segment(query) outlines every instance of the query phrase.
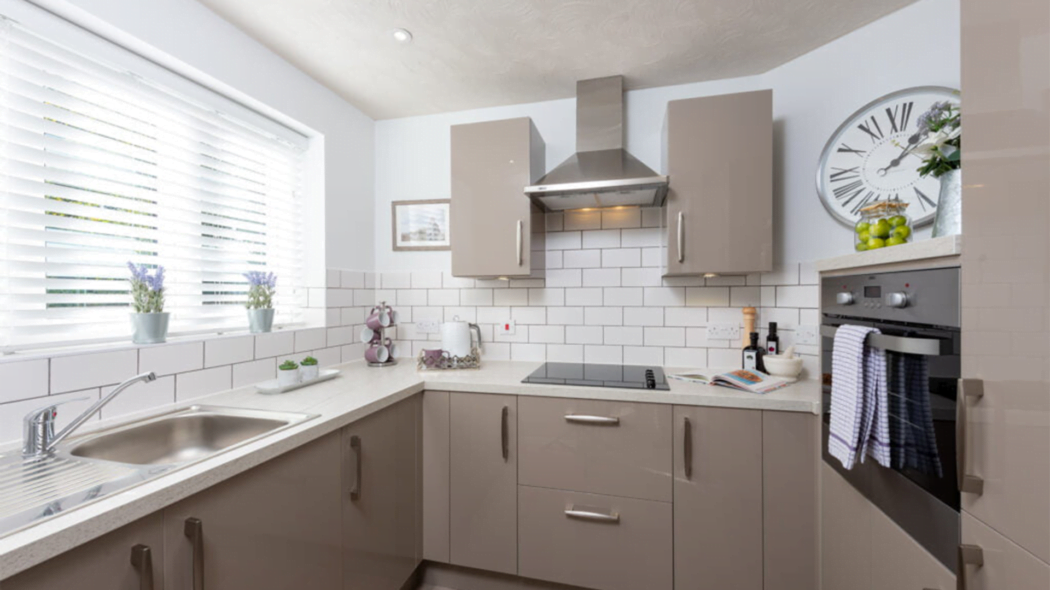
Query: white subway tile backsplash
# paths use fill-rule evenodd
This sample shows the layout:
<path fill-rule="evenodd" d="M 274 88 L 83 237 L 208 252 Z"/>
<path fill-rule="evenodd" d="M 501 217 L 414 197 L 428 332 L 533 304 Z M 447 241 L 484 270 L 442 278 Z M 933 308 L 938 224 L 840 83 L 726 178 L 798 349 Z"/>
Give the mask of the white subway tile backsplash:
<path fill-rule="evenodd" d="M 503 323 L 511 318 L 511 312 L 510 307 L 502 306 L 500 307 L 480 307 L 477 312 L 478 323 L 496 324 Z"/>
<path fill-rule="evenodd" d="M 386 271 L 380 274 L 379 289 L 407 289 L 412 287 L 411 278 L 411 272 Z"/>
<path fill-rule="evenodd" d="M 533 325 L 528 327 L 529 337 L 529 341 L 535 343 L 547 343 L 560 344 L 565 342 L 565 326 Z"/>
<path fill-rule="evenodd" d="M 699 348 L 664 348 L 664 364 L 668 367 L 697 368 L 704 368 L 709 366 L 716 367 L 721 366 L 713 363 L 709 365 L 709 357 L 707 349 Z"/>
<path fill-rule="evenodd" d="M 641 223 L 642 227 L 662 227 L 664 217 L 666 210 L 661 207 L 649 207 L 640 209 L 641 215 Z"/>
<path fill-rule="evenodd" d="M 742 308 L 718 307 L 713 307 L 708 309 L 708 325 L 713 324 L 731 324 L 741 326 L 743 325 Z"/>
<path fill-rule="evenodd" d="M 419 306 L 428 304 L 428 291 L 425 289 L 402 289 L 396 291 L 396 305 L 401 306 Z"/>
<path fill-rule="evenodd" d="M 238 336 L 234 338 L 219 338 L 205 342 L 204 349 L 204 366 L 217 366 L 221 364 L 231 364 L 235 362 L 243 362 L 255 358 L 255 336 Z M 320 327 L 320 332 L 324 334 L 324 329 Z"/>
<path fill-rule="evenodd" d="M 758 319 L 762 328 L 767 328 L 770 321 L 778 323 L 778 329 L 786 329 L 791 330 L 795 328 L 799 325 L 799 310 L 790 308 L 760 308 Z"/>
<path fill-rule="evenodd" d="M 577 231 L 567 231 L 556 233 L 548 234 L 546 239 L 547 243 L 547 250 L 577 250 L 581 248 L 581 232 Z M 586 246 L 590 248 L 595 246 Z"/>
<path fill-rule="evenodd" d="M 658 228 L 639 228 L 637 229 L 624 229 L 621 233 L 621 246 L 625 248 L 644 247 L 657 247 L 661 246 L 663 239 L 662 231 Z"/>
<path fill-rule="evenodd" d="M 276 377 L 276 369 L 278 362 L 273 358 L 269 358 L 250 362 L 233 365 L 232 374 L 232 387 L 237 388 L 277 378 Z"/>
<path fill-rule="evenodd" d="M 466 306 L 489 306 L 493 305 L 493 289 L 479 288 L 473 289 L 463 289 L 459 291 L 460 295 L 460 304 Z M 503 282 L 505 287 L 507 282 Z"/>
<path fill-rule="evenodd" d="M 636 248 L 608 248 L 602 250 L 602 267 L 637 267 L 641 266 L 641 250 Z"/>
<path fill-rule="evenodd" d="M 761 305 L 761 287 L 749 287 L 731 287 L 730 292 L 730 305 L 736 307 L 758 306 Z"/>
<path fill-rule="evenodd" d="M 476 308 L 472 307 L 449 307 L 444 309 L 444 321 L 448 322 L 453 321 L 463 321 L 476 324 L 477 318 Z"/>
<path fill-rule="evenodd" d="M 431 289 L 442 288 L 442 273 L 439 271 L 413 271 L 411 274 L 411 287 L 414 289 Z"/>
<path fill-rule="evenodd" d="M 735 286 L 745 286 L 747 283 L 745 275 L 723 275 L 706 278 L 704 283 L 708 286 L 716 287 Z"/>
<path fill-rule="evenodd" d="M 582 286 L 582 270 L 577 268 L 571 269 L 551 269 L 546 271 L 546 287 L 554 288 L 563 287 L 578 287 Z"/>
<path fill-rule="evenodd" d="M 809 285 L 805 286 L 777 286 L 777 307 L 816 308 L 819 306 L 819 288 L 815 285 Z"/>
<path fill-rule="evenodd" d="M 621 276 L 621 285 L 625 287 L 655 287 L 662 286 L 661 273 L 659 268 L 643 268 L 625 268 L 619 269 Z"/>
<path fill-rule="evenodd" d="M 413 307 L 411 311 L 412 315 L 413 321 L 417 322 L 422 321 L 444 321 L 444 308 L 435 306 L 433 307 L 428 306 L 426 307 Z"/>
<path fill-rule="evenodd" d="M 664 325 L 665 307 L 629 307 L 624 309 L 624 326 L 660 326 Z"/>
<path fill-rule="evenodd" d="M 326 330 L 322 329 L 308 329 L 304 330 L 300 330 L 295 333 L 295 352 L 302 352 L 314 349 L 322 348 L 326 346 Z"/>
<path fill-rule="evenodd" d="M 543 344 L 521 343 L 511 343 L 511 360 L 518 361 L 536 361 L 541 362 L 546 360 L 546 346 Z"/>
<path fill-rule="evenodd" d="M 444 272 L 442 279 L 442 288 L 449 289 L 474 288 L 475 284 L 474 279 L 455 277 L 448 272 Z"/>
<path fill-rule="evenodd" d="M 513 278 L 508 281 L 501 281 L 504 287 L 515 288 L 543 288 L 545 285 L 545 280 L 541 278 L 515 279 Z"/>
<path fill-rule="evenodd" d="M 176 382 L 175 386 L 176 400 L 180 402 L 186 400 L 227 390 L 232 389 L 232 366 L 226 365 L 218 367 L 180 374 L 176 375 Z"/>
<path fill-rule="evenodd" d="M 582 248 L 595 248 L 599 249 L 616 248 L 620 248 L 620 230 L 616 229 L 612 230 L 589 231 L 583 232 Z"/>
<path fill-rule="evenodd" d="M 584 322 L 584 307 L 552 307 L 546 309 L 547 315 L 547 323 L 553 325 L 582 325 Z"/>
<path fill-rule="evenodd" d="M 663 266 L 665 253 L 663 247 L 657 247 L 653 248 L 643 248 L 642 253 L 641 266 L 646 267 L 651 267 L 660 268 Z"/>
<path fill-rule="evenodd" d="M 327 345 L 332 346 L 339 346 L 349 344 L 357 339 L 358 331 L 353 326 L 347 327 L 329 328 L 326 335 Z"/>
<path fill-rule="evenodd" d="M 688 327 L 686 330 L 686 346 L 690 348 L 707 348 L 713 345 L 708 340 L 708 333 L 706 327 Z"/>
<path fill-rule="evenodd" d="M 602 225 L 602 212 L 598 210 L 583 211 L 583 210 L 564 211 L 563 229 L 566 231 L 579 230 L 590 230 L 601 229 Z"/>
<path fill-rule="evenodd" d="M 426 305 L 431 306 L 452 306 L 460 304 L 460 291 L 457 289 L 451 289 L 433 290 L 428 290 L 428 296 Z"/>
<path fill-rule="evenodd" d="M 555 213 L 547 213 L 545 216 L 545 226 L 546 232 L 561 232 L 564 228 L 564 212 L 557 212 Z"/>
<path fill-rule="evenodd" d="M 739 348 L 734 347 L 732 348 L 710 348 L 706 349 L 707 357 L 705 365 L 714 368 L 737 369 L 742 367 L 742 355 Z"/>
<path fill-rule="evenodd" d="M 583 270 L 582 281 L 583 287 L 619 287 L 621 284 L 621 269 L 617 268 L 590 268 Z"/>
<path fill-rule="evenodd" d="M 694 307 L 722 307 L 730 305 L 730 289 L 727 287 L 688 287 L 686 290 L 686 305 Z"/>
<path fill-rule="evenodd" d="M 586 363 L 607 364 L 619 364 L 623 363 L 623 348 L 620 346 L 594 345 L 584 345 L 584 359 Z"/>
<path fill-rule="evenodd" d="M 201 369 L 204 363 L 204 342 L 191 342 L 185 343 L 158 345 L 150 346 L 139 349 L 139 372 L 153 371 L 160 376 Z"/>
<path fill-rule="evenodd" d="M 774 268 L 773 272 L 762 274 L 761 285 L 799 285 L 799 264 L 795 263 L 783 263 Z"/>
<path fill-rule="evenodd" d="M 310 351 L 309 355 L 315 357 L 318 361 L 319 368 L 324 368 L 339 364 L 341 361 L 340 347 L 329 347 L 327 348 Z M 399 357 L 403 357 L 411 353 L 405 344 L 401 342 L 395 342 L 395 356 Z"/>
<path fill-rule="evenodd" d="M 563 267 L 567 269 L 576 268 L 581 268 L 585 269 L 601 267 L 601 250 L 594 249 L 592 250 L 572 250 L 564 252 L 563 261 Z"/>
<path fill-rule="evenodd" d="M 565 290 L 565 304 L 572 306 L 599 306 L 603 305 L 603 288 L 571 288 Z"/>
<path fill-rule="evenodd" d="M 105 385 L 117 384 L 138 373 L 138 349 L 56 357 L 50 360 L 50 394 L 60 393 Z"/>
<path fill-rule="evenodd" d="M 365 288 L 365 283 L 364 272 L 356 271 L 341 271 L 340 284 L 341 288 L 361 289 Z"/>
<path fill-rule="evenodd" d="M 573 344 L 599 344 L 603 343 L 603 328 L 599 326 L 567 326 L 565 331 L 566 337 L 566 343 Z"/>
<path fill-rule="evenodd" d="M 255 340 L 255 358 L 263 358 L 291 354 L 294 350 L 294 342 L 295 336 L 294 332 L 274 332 L 270 333 L 256 335 Z"/>
<path fill-rule="evenodd" d="M 604 344 L 611 345 L 632 345 L 641 346 L 643 343 L 643 327 L 622 327 L 610 326 L 604 328 Z"/>
<path fill-rule="evenodd" d="M 643 305 L 643 289 L 639 287 L 610 287 L 604 289 L 603 301 L 605 306 L 639 306 Z"/>
<path fill-rule="evenodd" d="M 618 326 L 623 324 L 623 310 L 619 307 L 589 307 L 585 309 L 585 324 L 593 326 L 597 325 L 606 326 Z"/>
<path fill-rule="evenodd" d="M 565 290 L 562 288 L 542 288 L 538 289 L 528 289 L 528 304 L 534 306 L 560 306 L 565 304 Z"/>
<path fill-rule="evenodd" d="M 630 365 L 643 365 L 664 366 L 664 349 L 660 347 L 632 346 L 623 346 L 623 363 Z"/>
<path fill-rule="evenodd" d="M 762 286 L 761 291 L 760 299 L 762 307 L 774 307 L 776 304 L 776 286 Z"/>
<path fill-rule="evenodd" d="M 707 326 L 707 308 L 697 307 L 669 307 L 664 310 L 664 325 L 674 327 L 703 326 Z"/>
<path fill-rule="evenodd" d="M 545 258 L 546 262 L 545 267 L 547 269 L 559 269 L 564 267 L 563 255 L 563 251 L 557 250 L 558 251 L 547 250 Z"/>
<path fill-rule="evenodd" d="M 573 344 L 548 344 L 546 347 L 546 360 L 557 362 L 583 362 L 584 358 L 583 349 L 583 345 Z"/>
<path fill-rule="evenodd" d="M 814 262 L 810 261 L 806 262 L 800 263 L 799 268 L 799 283 L 802 285 L 819 285 L 819 273 L 816 271 Z"/>
<path fill-rule="evenodd" d="M 642 222 L 642 210 L 635 208 L 625 208 L 621 209 L 602 210 L 602 229 L 635 228 L 640 227 Z"/>
<path fill-rule="evenodd" d="M 547 310 L 543 307 L 524 307 L 520 306 L 511 308 L 511 312 L 510 316 L 517 324 L 532 325 L 541 325 L 547 323 Z M 501 323 L 508 318 L 504 318 L 502 321 L 493 323 Z"/>
<path fill-rule="evenodd" d="M 137 383 L 129 387 L 102 408 L 100 418 L 106 420 L 121 416 L 145 411 L 160 406 L 172 404 L 175 402 L 175 375 L 169 375 L 148 383 Z M 115 385 L 101 388 L 101 396 L 107 395 L 114 389 Z"/>
<path fill-rule="evenodd" d="M 663 286 L 680 287 L 701 287 L 705 285 L 705 279 L 701 276 L 681 276 L 677 277 L 666 277 L 662 278 L 662 282 Z M 653 269 L 658 271 L 660 269 Z"/>
<path fill-rule="evenodd" d="M 648 306 L 661 306 L 665 307 L 682 306 L 686 305 L 686 288 L 678 287 L 649 287 L 644 289 L 644 304 Z"/>
<path fill-rule="evenodd" d="M 494 296 L 492 304 L 498 306 L 527 306 L 529 299 L 529 289 L 502 289 L 493 291 Z"/>
<path fill-rule="evenodd" d="M 644 330 L 644 344 L 647 346 L 665 346 L 663 347 L 675 346 L 680 347 L 685 346 L 685 328 L 681 327 L 646 327 Z"/>
<path fill-rule="evenodd" d="M 45 396 L 49 394 L 49 358 L 5 363 L 0 364 L 0 403 L 10 402 L 30 398 Z"/>

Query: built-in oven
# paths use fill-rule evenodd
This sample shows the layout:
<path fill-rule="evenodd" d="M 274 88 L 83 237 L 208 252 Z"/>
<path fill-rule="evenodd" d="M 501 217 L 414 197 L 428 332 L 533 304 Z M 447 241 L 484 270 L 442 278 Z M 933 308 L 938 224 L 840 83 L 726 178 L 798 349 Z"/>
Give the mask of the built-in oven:
<path fill-rule="evenodd" d="M 961 342 L 960 272 L 958 268 L 937 269 L 826 277 L 821 282 L 822 325 L 821 330 L 824 391 L 823 459 L 853 486 L 954 573 L 960 532 L 960 498 L 956 475 L 956 411 Z M 846 324 L 877 327 L 880 333 L 867 336 L 866 345 L 886 352 L 889 401 L 890 467 L 884 467 L 870 457 L 849 471 L 828 452 L 831 386 L 835 377 L 831 368 L 835 330 Z"/>

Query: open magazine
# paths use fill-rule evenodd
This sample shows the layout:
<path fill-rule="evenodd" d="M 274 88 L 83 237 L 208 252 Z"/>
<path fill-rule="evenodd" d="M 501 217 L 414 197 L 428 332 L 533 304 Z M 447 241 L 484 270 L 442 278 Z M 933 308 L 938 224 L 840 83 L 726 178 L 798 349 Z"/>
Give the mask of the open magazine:
<path fill-rule="evenodd" d="M 754 393 L 764 394 L 790 384 L 786 380 L 771 376 L 763 372 L 740 369 L 716 374 L 709 376 L 695 372 L 691 372 L 668 375 L 668 378 L 688 382 L 710 385 L 717 385 Z"/>

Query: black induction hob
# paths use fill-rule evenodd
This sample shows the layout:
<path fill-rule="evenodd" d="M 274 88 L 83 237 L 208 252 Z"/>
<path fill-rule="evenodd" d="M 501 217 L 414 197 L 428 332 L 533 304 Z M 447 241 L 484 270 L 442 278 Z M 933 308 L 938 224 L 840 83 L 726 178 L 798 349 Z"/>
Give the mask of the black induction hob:
<path fill-rule="evenodd" d="M 659 367 L 645 366 L 547 362 L 522 381 L 526 383 L 636 389 L 669 390 L 664 371 Z"/>

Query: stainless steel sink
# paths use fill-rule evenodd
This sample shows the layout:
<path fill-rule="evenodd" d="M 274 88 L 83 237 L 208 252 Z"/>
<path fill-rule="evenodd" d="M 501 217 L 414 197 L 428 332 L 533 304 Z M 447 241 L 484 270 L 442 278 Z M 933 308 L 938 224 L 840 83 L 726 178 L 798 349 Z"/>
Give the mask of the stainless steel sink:
<path fill-rule="evenodd" d="M 93 437 L 73 446 L 68 452 L 73 456 L 136 465 L 152 465 L 179 464 L 201 459 L 231 446 L 256 437 L 289 424 L 290 420 L 283 418 L 270 418 L 219 411 L 199 409 L 190 413 L 167 416 Z"/>
<path fill-rule="evenodd" d="M 191 406 L 85 435 L 59 445 L 56 452 L 40 457 L 24 457 L 16 450 L 0 455 L 0 536 L 107 495 L 147 481 L 166 473 L 285 429 L 317 416 L 308 414 L 206 406 Z"/>

